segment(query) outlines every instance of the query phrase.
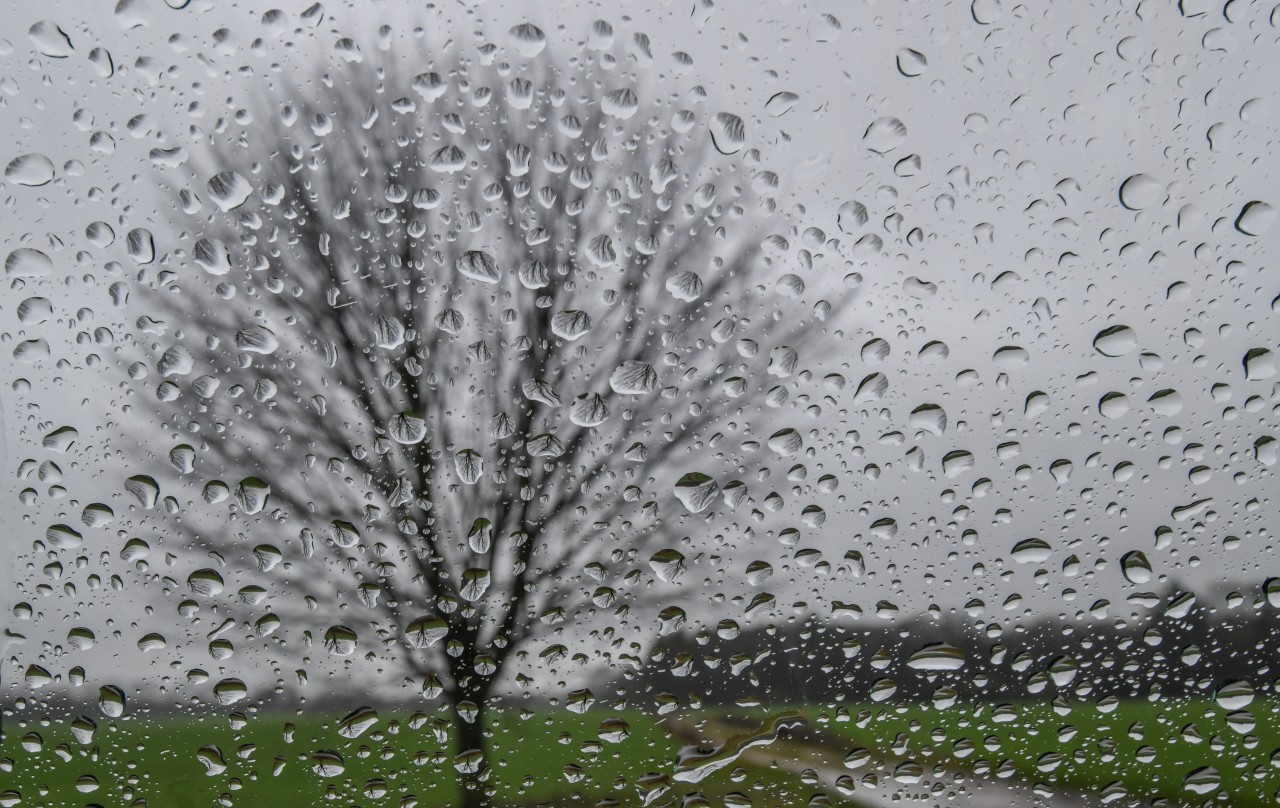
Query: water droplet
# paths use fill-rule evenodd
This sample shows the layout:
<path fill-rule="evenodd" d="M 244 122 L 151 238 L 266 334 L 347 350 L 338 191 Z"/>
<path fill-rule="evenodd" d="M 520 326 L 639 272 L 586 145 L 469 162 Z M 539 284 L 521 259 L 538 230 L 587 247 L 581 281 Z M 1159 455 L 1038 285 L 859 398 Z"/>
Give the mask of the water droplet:
<path fill-rule="evenodd" d="M 619 718 L 611 718 L 603 720 L 597 730 L 598 736 L 603 740 L 610 743 L 621 743 L 630 737 L 630 728 L 627 722 Z"/>
<path fill-rule="evenodd" d="M 1098 409 L 1103 416 L 1112 419 L 1121 418 L 1129 412 L 1130 408 L 1129 400 L 1125 394 L 1114 391 L 1106 394 L 1099 400 Z"/>
<path fill-rule="evenodd" d="M 37 22 L 29 28 L 29 36 L 36 50 L 43 55 L 52 58 L 65 58 L 70 56 L 74 51 L 71 41 L 65 32 L 53 22 L 45 20 Z"/>
<path fill-rule="evenodd" d="M 613 45 L 614 39 L 614 27 L 608 22 L 602 19 L 598 19 L 593 22 L 588 38 L 588 47 L 593 50 L 601 51 L 609 49 Z"/>
<path fill-rule="evenodd" d="M 838 39 L 842 29 L 842 25 L 839 19 L 827 12 L 816 16 L 809 26 L 809 36 L 815 43 L 826 43 L 833 42 Z"/>
<path fill-rule="evenodd" d="M 649 560 L 649 565 L 661 581 L 668 583 L 675 583 L 685 570 L 685 556 L 674 549 L 662 549 L 653 554 Z"/>
<path fill-rule="evenodd" d="M 909 423 L 915 429 L 924 431 L 936 436 L 940 436 L 946 432 L 948 422 L 946 412 L 937 404 L 927 403 L 914 408 L 909 416 Z"/>
<path fill-rule="evenodd" d="M 887 377 L 883 373 L 877 372 L 864 377 L 856 389 L 853 398 L 854 404 L 862 404 L 880 400 L 887 393 L 889 386 Z"/>
<path fill-rule="evenodd" d="M 1039 538 L 1029 538 L 1017 542 L 1012 549 L 1010 554 L 1014 561 L 1021 563 L 1042 563 L 1048 560 L 1052 553 L 1052 549 L 1049 543 Z"/>
<path fill-rule="evenodd" d="M 458 594 L 466 601 L 475 602 L 483 598 L 489 587 L 492 579 L 489 570 L 481 568 L 468 568 L 461 574 L 462 584 Z"/>
<path fill-rule="evenodd" d="M 1221 783 L 1221 777 L 1218 771 L 1212 767 L 1207 766 L 1194 769 L 1183 780 L 1184 789 L 1198 795 L 1203 795 L 1211 793 L 1217 790 Z"/>
<path fill-rule="evenodd" d="M 1265 580 L 1262 588 L 1268 604 L 1274 608 L 1280 608 L 1280 577 L 1272 577 Z"/>
<path fill-rule="evenodd" d="M 905 77 L 917 77 L 923 74 L 927 68 L 927 59 L 924 54 L 912 48 L 905 47 L 898 50 L 896 57 L 897 70 Z"/>
<path fill-rule="evenodd" d="M 459 148 L 453 144 L 442 147 L 427 157 L 428 167 L 437 172 L 444 173 L 455 173 L 463 169 L 466 165 L 466 154 Z"/>
<path fill-rule="evenodd" d="M 332 750 L 316 750 L 311 757 L 311 764 L 312 770 L 318 777 L 331 778 L 341 775 L 345 770 L 345 761 L 341 754 Z"/>
<path fill-rule="evenodd" d="M 206 568 L 195 571 L 188 576 L 188 586 L 193 593 L 200 597 L 212 598 L 221 593 L 224 587 L 224 582 L 221 576 L 216 570 Z"/>
<path fill-rule="evenodd" d="M 1153 177 L 1147 174 L 1140 173 L 1129 176 L 1122 184 L 1119 191 L 1119 197 L 1123 206 L 1131 210 L 1140 210 L 1159 203 L 1164 199 L 1164 186 Z"/>
<path fill-rule="evenodd" d="M 1126 355 L 1135 350 L 1138 344 L 1137 335 L 1130 327 L 1123 325 L 1115 325 L 1098 332 L 1093 341 L 1094 348 L 1102 355 L 1108 357 L 1118 357 Z"/>
<path fill-rule="evenodd" d="M 768 440 L 769 448 L 781 456 L 791 456 L 801 451 L 803 447 L 803 439 L 795 429 L 787 428 L 774 433 Z"/>
<path fill-rule="evenodd" d="M 1276 209 L 1270 204 L 1260 201 L 1250 201 L 1242 209 L 1238 215 L 1234 225 L 1239 232 L 1251 236 L 1261 236 L 1268 232 L 1275 223 L 1277 216 Z"/>
<path fill-rule="evenodd" d="M 780 117 L 790 111 L 799 100 L 799 96 L 792 92 L 786 91 L 782 91 L 775 94 L 769 98 L 765 105 L 765 113 L 771 117 Z"/>
<path fill-rule="evenodd" d="M 1265 380 L 1274 377 L 1277 371 L 1275 355 L 1269 348 L 1253 348 L 1246 352 L 1243 361 L 1246 379 L 1253 381 Z"/>
<path fill-rule="evenodd" d="M 140 651 L 147 652 L 160 650 L 166 647 L 167 643 L 163 635 L 153 632 L 145 635 L 139 639 L 137 646 Z"/>
<path fill-rule="evenodd" d="M 658 375 L 653 366 L 645 362 L 634 360 L 628 360 L 614 370 L 610 377 L 610 385 L 614 392 L 623 395 L 645 395 L 657 389 Z"/>
<path fill-rule="evenodd" d="M 677 754 L 672 780 L 689 783 L 698 783 L 715 772 L 725 768 L 740 759 L 743 754 L 752 748 L 770 745 L 776 741 L 780 733 L 806 723 L 806 719 L 797 713 L 786 712 L 767 721 L 755 731 L 733 736 L 722 744 L 713 748 L 685 747 Z"/>
<path fill-rule="evenodd" d="M 11 278 L 37 278 L 49 276 L 53 271 L 53 262 L 46 253 L 33 248 L 18 248 L 9 253 L 5 262 L 6 275 Z"/>
<path fill-rule="evenodd" d="M 226 771 L 227 767 L 222 751 L 217 745 L 207 745 L 199 748 L 196 753 L 196 759 L 204 768 L 207 776 L 217 776 Z"/>
<path fill-rule="evenodd" d="M 193 261 L 206 272 L 210 275 L 219 276 L 229 273 L 232 267 L 230 254 L 225 244 L 219 240 L 211 238 L 200 238 L 193 247 L 192 254 Z"/>
<path fill-rule="evenodd" d="M 608 418 L 610 410 L 603 396 L 597 393 L 584 393 L 575 398 L 570 407 L 570 421 L 577 426 L 586 427 L 595 427 L 604 423 Z"/>
<path fill-rule="evenodd" d="M 992 360 L 996 367 L 1004 371 L 1020 370 L 1027 367 L 1030 362 L 1030 352 L 1020 346 L 1013 345 L 999 347 L 992 355 Z"/>
<path fill-rule="evenodd" d="M 1123 555 L 1120 562 L 1123 576 L 1129 583 L 1141 585 L 1148 582 L 1153 574 L 1151 565 L 1144 553 L 1140 551 L 1130 551 Z"/>
<path fill-rule="evenodd" d="M 745 146 L 745 124 L 739 116 L 725 112 L 719 112 L 712 117 L 710 129 L 712 139 L 716 149 L 721 153 L 727 155 L 735 154 Z"/>
<path fill-rule="evenodd" d="M 665 281 L 665 288 L 675 299 L 687 302 L 695 301 L 702 296 L 704 289 L 704 284 L 700 275 L 694 272 L 686 270 L 675 273 Z"/>
<path fill-rule="evenodd" d="M 30 297 L 18 304 L 17 313 L 20 322 L 27 325 L 38 325 L 48 321 L 53 315 L 53 307 L 51 301 L 42 297 Z"/>
<path fill-rule="evenodd" d="M 975 22 L 981 25 L 991 25 L 998 21 L 1002 15 L 1002 10 L 1000 6 L 1000 0 L 974 0 L 971 4 L 971 15 Z"/>
<path fill-rule="evenodd" d="M 553 315 L 550 327 L 554 335 L 568 341 L 574 341 L 582 337 L 591 329 L 592 319 L 587 312 L 579 310 L 564 310 Z"/>
<path fill-rule="evenodd" d="M 243 205 L 248 199 L 254 190 L 246 178 L 233 171 L 225 171 L 216 174 L 208 180 L 207 187 L 211 197 L 221 211 L 228 212 Z"/>
<path fill-rule="evenodd" d="M 485 283 L 497 283 L 500 277 L 497 263 L 494 257 L 486 251 L 471 250 L 466 252 L 456 260 L 456 267 L 459 273 L 474 280 Z"/>
<path fill-rule="evenodd" d="M 261 478 L 251 476 L 241 480 L 237 486 L 235 492 L 236 501 L 240 508 L 247 514 L 256 514 L 264 510 L 268 503 L 271 492 L 271 486 Z"/>
<path fill-rule="evenodd" d="M 70 728 L 73 738 L 82 745 L 88 745 L 92 743 L 98 726 L 94 720 L 82 715 L 71 721 Z"/>
<path fill-rule="evenodd" d="M 126 249 L 131 259 L 140 265 L 146 265 L 154 262 L 156 255 L 156 249 L 153 234 L 145 228 L 133 228 L 126 235 Z"/>
<path fill-rule="evenodd" d="M 1257 462 L 1269 467 L 1274 466 L 1280 459 L 1280 443 L 1274 438 L 1270 436 L 1262 436 L 1255 440 L 1254 445 L 1254 455 Z"/>
<path fill-rule="evenodd" d="M 391 416 L 387 424 L 387 433 L 392 440 L 401 445 L 414 445 L 420 443 L 426 438 L 428 431 L 427 423 L 424 417 L 412 412 L 404 411 Z"/>
<path fill-rule="evenodd" d="M 127 479 L 124 484 L 125 491 L 132 496 L 141 507 L 147 510 L 154 508 L 159 498 L 159 487 L 154 478 L 147 475 L 137 475 Z"/>
<path fill-rule="evenodd" d="M 1218 688 L 1215 694 L 1215 700 L 1222 708 L 1230 710 L 1242 710 L 1254 701 L 1255 695 L 1255 689 L 1250 682 L 1243 680 L 1232 680 L 1224 683 Z"/>
<path fill-rule="evenodd" d="M 346 626 L 340 625 L 335 625 L 328 628 L 323 635 L 323 643 L 326 651 L 335 656 L 348 656 L 355 652 L 358 642 L 358 638 L 355 631 Z"/>
<path fill-rule="evenodd" d="M 353 739 L 359 737 L 379 721 L 379 714 L 372 707 L 360 707 L 348 714 L 338 724 L 338 734 L 343 737 Z"/>
<path fill-rule="evenodd" d="M 622 120 L 630 119 L 639 109 L 639 99 L 635 92 L 627 87 L 607 92 L 601 99 L 601 109 L 609 116 Z"/>
<path fill-rule="evenodd" d="M 431 647 L 447 636 L 448 632 L 447 623 L 441 618 L 435 615 L 423 615 L 411 621 L 405 629 L 406 641 L 410 647 L 417 649 Z"/>
<path fill-rule="evenodd" d="M 682 476 L 675 485 L 674 494 L 687 510 L 693 513 L 700 513 L 711 506 L 719 494 L 719 487 L 716 481 L 708 475 L 697 472 L 690 472 Z"/>
<path fill-rule="evenodd" d="M 912 654 L 907 661 L 907 666 L 916 670 L 933 671 L 950 671 L 957 670 L 963 667 L 965 663 L 965 655 L 960 649 L 943 642 L 936 642 L 927 644 Z"/>
<path fill-rule="evenodd" d="M 899 147 L 905 140 L 907 136 L 907 128 L 899 119 L 892 117 L 880 117 L 871 122 L 865 131 L 863 137 L 864 146 L 874 153 L 883 155 Z"/>
<path fill-rule="evenodd" d="M 35 664 L 28 666 L 24 676 L 24 681 L 27 686 L 35 691 L 51 684 L 54 680 L 52 675 L 48 670 L 41 666 Z"/>
<path fill-rule="evenodd" d="M 546 37 L 543 31 L 533 24 L 526 22 L 512 27 L 509 31 L 509 37 L 512 44 L 521 55 L 527 58 L 535 57 L 543 51 L 546 45 Z"/>
<path fill-rule="evenodd" d="M 955 478 L 973 469 L 975 464 L 974 458 L 971 452 L 964 450 L 954 450 L 945 454 L 942 460 L 942 471 L 947 478 Z"/>
<path fill-rule="evenodd" d="M 484 461 L 482 456 L 473 449 L 463 449 L 456 453 L 454 459 L 455 471 L 460 481 L 468 485 L 476 484 L 482 476 L 484 471 Z"/>
<path fill-rule="evenodd" d="M 20 185 L 32 187 L 42 186 L 52 181 L 54 177 L 54 163 L 43 154 L 33 153 L 14 158 L 7 166 L 4 173 L 6 178 Z"/>
<path fill-rule="evenodd" d="M 126 699 L 123 689 L 113 685 L 104 685 L 99 690 L 99 708 L 104 715 L 113 718 L 118 718 L 124 715 L 126 708 Z"/>
<path fill-rule="evenodd" d="M 66 524 L 55 524 L 46 529 L 45 537 L 49 545 L 57 549 L 70 549 L 81 546 L 84 536 Z"/>

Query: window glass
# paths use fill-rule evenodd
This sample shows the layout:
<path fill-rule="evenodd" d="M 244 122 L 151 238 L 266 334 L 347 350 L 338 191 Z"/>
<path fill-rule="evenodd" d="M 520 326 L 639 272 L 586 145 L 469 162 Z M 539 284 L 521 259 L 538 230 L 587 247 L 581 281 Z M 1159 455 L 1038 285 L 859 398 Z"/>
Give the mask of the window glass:
<path fill-rule="evenodd" d="M 0 10 L 2 252 L 0 438 L 5 521 L 0 568 L 0 807 L 314 805 L 422 808 L 441 806 L 1263 806 L 1280 802 L 1278 410 L 1276 72 L 1280 7 L 1248 0 L 1085 3 L 950 2 L 589 4 L 136 0 L 89 4 L 8 1 Z"/>

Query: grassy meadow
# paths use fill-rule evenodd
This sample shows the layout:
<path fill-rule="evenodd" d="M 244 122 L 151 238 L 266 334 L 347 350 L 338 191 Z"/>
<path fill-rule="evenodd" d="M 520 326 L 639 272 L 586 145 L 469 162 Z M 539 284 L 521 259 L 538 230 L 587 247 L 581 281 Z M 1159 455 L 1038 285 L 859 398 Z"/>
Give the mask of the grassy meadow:
<path fill-rule="evenodd" d="M 1090 703 L 1076 703 L 1064 716 L 1042 701 L 1005 705 L 958 705 L 944 711 L 928 706 L 850 709 L 847 722 L 830 711 L 820 711 L 812 716 L 826 731 L 861 747 L 909 757 L 927 765 L 940 762 L 951 768 L 994 777 L 1003 768 L 1026 780 L 1068 790 L 1098 794 L 1111 785 L 1111 795 L 1119 789 L 1145 801 L 1163 797 L 1173 805 L 1199 805 L 1225 793 L 1228 804 L 1240 808 L 1274 806 L 1280 783 L 1280 700 L 1260 700 L 1247 707 L 1252 729 L 1238 712 L 1234 728 L 1226 718 L 1231 712 L 1208 700 L 1184 702 L 1121 701 L 1109 713 Z M 1188 775 L 1205 766 L 1218 771 L 1219 787 L 1203 793 L 1188 789 Z"/>
<path fill-rule="evenodd" d="M 827 792 L 833 805 L 873 804 L 893 794 L 895 765 L 905 760 L 981 777 L 1014 777 L 1068 791 L 1126 793 L 1145 800 L 1162 797 L 1172 805 L 1198 805 L 1213 799 L 1243 808 L 1273 804 L 1280 777 L 1271 755 L 1280 747 L 1280 702 L 1258 701 L 1248 707 L 1253 726 L 1209 701 L 1174 703 L 1119 702 L 1109 713 L 1083 702 L 1061 716 L 1048 704 L 917 706 L 854 705 L 807 709 L 806 746 L 763 747 L 697 784 L 671 783 L 675 797 L 697 790 L 718 806 L 732 792 L 758 806 L 805 805 L 814 793 Z M 339 734 L 340 717 L 257 715 L 238 729 L 225 717 L 94 717 L 98 728 L 87 744 L 67 724 L 7 719 L 0 749 L 0 807 L 127 805 L 139 798 L 158 808 L 206 808 L 217 804 L 291 806 L 332 804 L 431 808 L 454 804 L 457 798 L 450 738 L 438 736 L 432 722 L 446 715 L 383 712 L 376 723 L 355 739 Z M 493 778 L 499 804 L 529 806 L 541 803 L 594 805 L 605 797 L 625 806 L 641 804 L 634 781 L 646 772 L 670 774 L 677 751 L 686 741 L 650 714 L 594 707 L 586 712 L 504 710 L 491 718 Z M 802 772 L 803 765 L 773 765 L 776 758 L 817 747 L 858 785 L 850 797 Z M 691 730 L 718 739 L 716 728 L 758 726 L 766 715 L 759 710 L 713 710 L 675 717 L 686 738 Z M 326 778 L 313 773 L 312 754 L 326 749 L 340 754 L 344 770 Z M 868 749 L 866 763 L 839 765 L 850 750 Z M 1191 772 L 1207 765 L 1219 772 L 1215 789 L 1212 776 L 1187 779 Z"/>

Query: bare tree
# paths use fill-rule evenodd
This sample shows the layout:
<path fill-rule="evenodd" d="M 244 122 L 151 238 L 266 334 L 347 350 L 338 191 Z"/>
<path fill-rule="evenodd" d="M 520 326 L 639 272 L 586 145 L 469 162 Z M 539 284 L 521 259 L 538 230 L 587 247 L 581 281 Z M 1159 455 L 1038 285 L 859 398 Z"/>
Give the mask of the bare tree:
<path fill-rule="evenodd" d="M 783 406 L 798 378 L 798 352 L 818 335 L 831 305 L 801 303 L 806 252 L 789 248 L 802 234 L 780 225 L 771 194 L 778 181 L 743 144 L 741 120 L 700 105 L 698 94 L 662 96 L 606 53 L 584 49 L 571 58 L 555 59 L 531 25 L 512 31 L 510 52 L 483 46 L 474 59 L 451 51 L 395 56 L 339 43 L 351 60 L 326 73 L 277 80 L 246 108 L 227 113 L 193 148 L 192 187 L 174 187 L 181 248 L 168 254 L 147 303 L 170 330 L 147 346 L 158 374 L 159 417 L 180 442 L 169 458 L 210 504 L 232 509 L 233 521 L 188 515 L 180 521 L 189 548 L 217 555 L 218 566 L 193 573 L 193 587 L 213 598 L 226 576 L 266 583 L 281 600 L 344 608 L 322 637 L 331 654 L 370 649 L 406 668 L 453 707 L 466 806 L 488 804 L 485 711 L 516 650 L 540 629 L 593 612 L 623 617 L 642 595 L 676 576 L 683 563 L 681 530 L 696 531 L 710 513 L 747 502 L 748 443 L 794 453 L 802 440 L 796 407 Z"/>

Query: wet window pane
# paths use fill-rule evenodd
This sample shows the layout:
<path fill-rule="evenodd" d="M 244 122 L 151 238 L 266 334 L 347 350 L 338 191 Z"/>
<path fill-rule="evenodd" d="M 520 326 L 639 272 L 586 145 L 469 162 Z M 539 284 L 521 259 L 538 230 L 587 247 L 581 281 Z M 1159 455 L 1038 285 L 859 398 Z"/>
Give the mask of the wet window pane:
<path fill-rule="evenodd" d="M 0 643 L 0 807 L 185 805 L 504 806 L 1264 806 L 1280 802 L 1280 567 L 1276 561 L 1278 421 L 1276 62 L 1280 8 L 1249 0 L 1028 4 L 1009 2 L 646 4 L 217 3 L 212 0 L 122 0 L 97 4 L 9 2 L 0 12 L 4 296 L 0 301 L 4 633 Z"/>

